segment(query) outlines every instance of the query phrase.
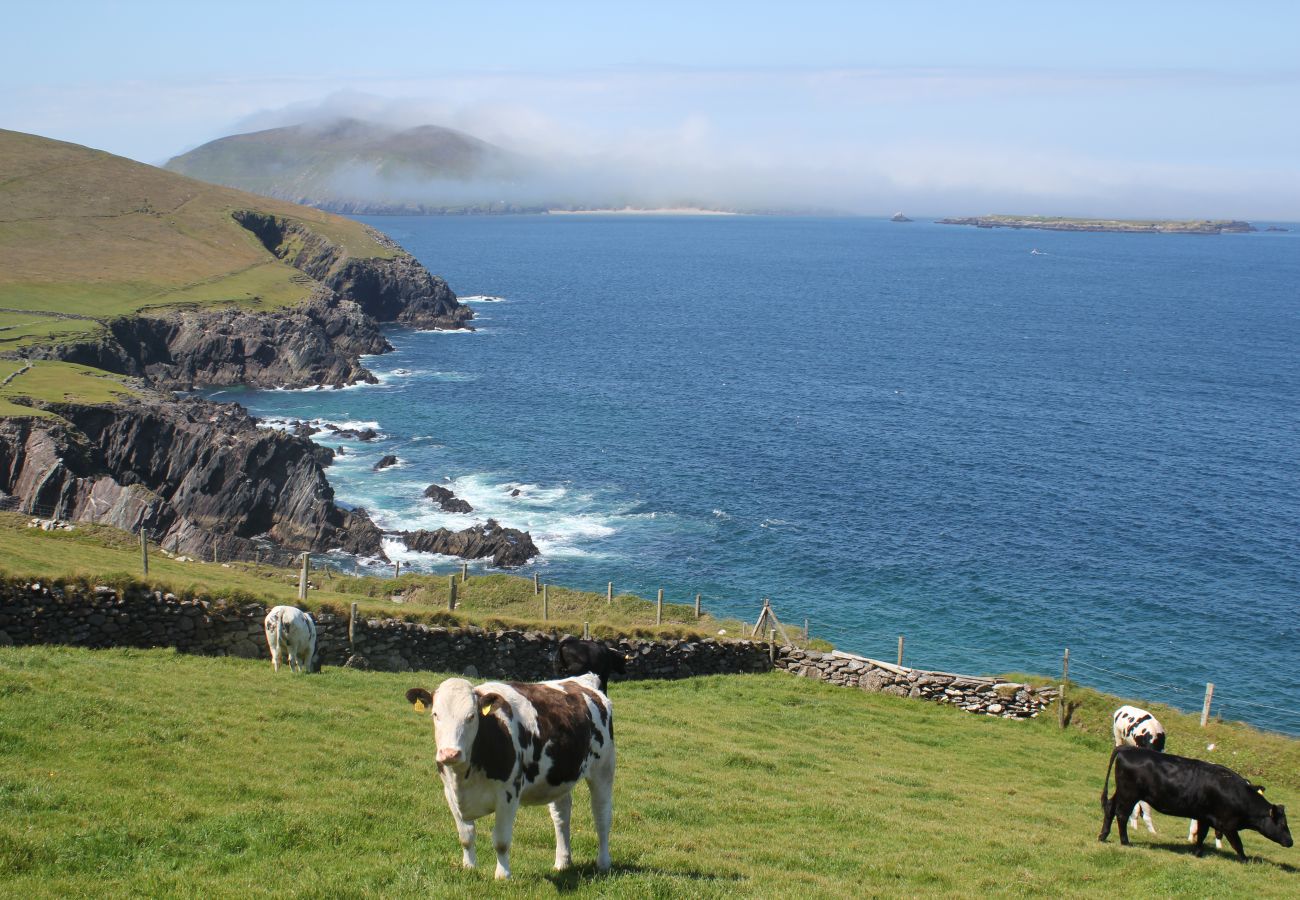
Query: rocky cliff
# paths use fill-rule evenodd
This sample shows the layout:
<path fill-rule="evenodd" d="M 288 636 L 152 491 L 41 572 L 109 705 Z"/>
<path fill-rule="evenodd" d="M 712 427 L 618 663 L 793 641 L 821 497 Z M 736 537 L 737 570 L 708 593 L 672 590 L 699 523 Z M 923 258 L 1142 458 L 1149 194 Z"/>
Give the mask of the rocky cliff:
<path fill-rule="evenodd" d="M 467 328 L 473 311 L 459 303 L 447 284 L 377 231 L 371 236 L 394 254 L 388 258 L 352 258 L 339 246 L 303 222 L 252 211 L 238 211 L 233 217 L 272 252 L 319 285 L 311 299 L 289 309 L 261 312 L 235 307 L 122 317 L 109 321 L 99 334 L 85 339 L 30 349 L 28 357 L 76 362 L 120 374 L 143 377 L 159 388 L 179 389 L 240 384 L 263 387 L 341 386 L 375 379 L 359 362 L 358 357 L 392 349 L 380 332 L 380 323 L 393 322 L 421 329 Z"/>
<path fill-rule="evenodd" d="M 324 471 L 333 454 L 300 437 L 258 427 L 240 406 L 192 399 L 130 399 L 114 406 L 57 404 L 47 407 L 62 420 L 0 419 L 0 477 L 7 492 L 21 499 L 24 508 L 37 508 L 64 519 L 95 521 L 133 531 L 144 527 L 168 550 L 208 557 L 215 546 L 223 556 L 250 555 L 266 541 L 291 550 L 322 551 L 337 548 L 360 554 L 380 555 L 380 533 L 363 510 L 346 510 L 336 505 Z"/>

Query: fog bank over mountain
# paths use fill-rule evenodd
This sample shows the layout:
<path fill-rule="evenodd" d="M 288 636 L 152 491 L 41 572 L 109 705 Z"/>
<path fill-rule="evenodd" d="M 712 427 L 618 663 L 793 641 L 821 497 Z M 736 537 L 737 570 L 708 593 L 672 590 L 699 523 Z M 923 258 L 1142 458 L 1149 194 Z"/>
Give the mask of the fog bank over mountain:
<path fill-rule="evenodd" d="M 1141 159 L 1109 159 L 1103 152 L 1053 149 L 1040 140 L 1000 141 L 948 124 L 931 132 L 892 133 L 861 118 L 862 109 L 845 108 L 838 122 L 820 110 L 816 129 L 774 108 L 772 117 L 684 113 L 677 106 L 648 105 L 605 116 L 487 101 L 456 104 L 423 99 L 393 99 L 367 93 L 339 92 L 320 100 L 264 110 L 239 120 L 232 130 L 244 132 L 302 124 L 322 126 L 346 116 L 400 130 L 425 125 L 445 126 L 480 139 L 514 158 L 515 166 L 490 176 L 440 178 L 424 173 L 378 173 L 367 164 L 339 168 L 330 184 L 338 196 L 386 203 L 443 206 L 463 205 L 697 207 L 741 210 L 885 214 L 901 209 L 917 215 L 979 214 L 995 211 L 1068 215 L 1283 218 L 1300 207 L 1300 175 L 1292 168 L 1262 166 L 1246 170 L 1146 151 Z M 1043 87 L 1014 89 L 1007 79 L 974 84 L 933 75 L 872 87 L 881 101 L 959 106 L 973 94 L 1042 93 Z M 604 81 L 597 92 L 607 105 L 610 85 Z M 830 94 L 843 95 L 844 84 L 833 83 Z"/>

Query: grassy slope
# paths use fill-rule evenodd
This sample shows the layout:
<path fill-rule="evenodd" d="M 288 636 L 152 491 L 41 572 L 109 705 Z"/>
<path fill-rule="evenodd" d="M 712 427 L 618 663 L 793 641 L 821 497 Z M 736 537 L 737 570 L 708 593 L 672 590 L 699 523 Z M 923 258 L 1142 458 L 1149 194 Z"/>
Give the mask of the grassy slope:
<path fill-rule="evenodd" d="M 551 874 L 550 819 L 539 807 L 522 810 L 515 832 L 514 885 L 493 886 L 490 863 L 475 873 L 462 871 L 454 832 L 434 773 L 429 725 L 407 708 L 401 694 L 412 684 L 432 685 L 438 677 L 330 670 L 317 677 L 274 676 L 265 662 L 185 657 L 166 651 L 85 651 L 55 648 L 0 649 L 0 893 L 10 896 L 554 896 L 884 896 L 945 895 L 1294 897 L 1297 855 L 1247 832 L 1247 850 L 1260 858 L 1243 866 L 1214 851 L 1198 861 L 1187 853 L 1185 822 L 1158 816 L 1159 838 L 1137 835 L 1132 848 L 1098 844 L 1099 793 L 1108 751 L 1106 739 L 1039 721 L 1016 722 L 973 716 L 948 708 L 815 684 L 779 674 L 617 684 L 613 691 L 620 741 L 611 875 L 598 878 L 585 787 L 578 790 L 574 828 L 575 872 Z M 1276 801 L 1295 799 L 1295 769 L 1269 789 Z M 491 860 L 490 838 L 480 833 L 480 859 Z"/>
<path fill-rule="evenodd" d="M 302 221 L 357 257 L 390 257 L 393 251 L 376 242 L 359 223 L 313 210 L 204 183 L 106 153 L 22 133 L 0 131 L 0 307 L 34 313 L 3 313 L 0 351 L 54 335 L 84 334 L 98 327 L 97 319 L 180 305 L 235 304 L 265 308 L 295 303 L 309 296 L 314 285 L 297 270 L 273 257 L 254 236 L 230 218 L 234 210 L 255 209 Z M 60 319 L 59 314 L 93 317 L 89 319 Z"/>
<path fill-rule="evenodd" d="M 457 613 L 447 614 L 448 579 L 444 576 L 403 575 L 400 579 L 358 578 L 316 570 L 306 606 L 313 608 L 326 604 L 343 611 L 354 601 L 364 613 L 446 623 L 541 627 L 541 597 L 534 596 L 531 579 L 501 574 L 473 575 L 457 588 Z M 104 526 L 78 525 L 74 531 L 46 532 L 26 527 L 31 517 L 13 513 L 0 513 L 0 571 L 22 578 L 79 579 L 93 583 L 125 583 L 140 578 L 138 537 Z M 620 634 L 661 635 L 713 634 L 722 626 L 735 635 L 736 623 L 707 616 L 696 622 L 692 605 L 664 603 L 664 627 L 655 627 L 654 603 L 629 595 L 619 595 L 608 605 L 604 595 L 554 587 L 549 588 L 550 617 L 545 627 L 579 634 L 586 620 L 596 635 Z M 269 603 L 295 603 L 298 577 L 294 570 L 242 563 L 179 562 L 161 555 L 155 546 L 151 554 L 149 584 L 175 593 L 213 597 L 251 596 Z M 404 597 L 402 604 L 390 599 L 396 592 Z"/>

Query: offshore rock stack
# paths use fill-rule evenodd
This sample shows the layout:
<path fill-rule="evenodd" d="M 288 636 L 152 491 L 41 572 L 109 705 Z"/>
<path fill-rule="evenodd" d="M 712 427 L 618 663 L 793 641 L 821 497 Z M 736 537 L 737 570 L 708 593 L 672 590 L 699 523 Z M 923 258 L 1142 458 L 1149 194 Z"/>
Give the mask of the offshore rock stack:
<path fill-rule="evenodd" d="M 1033 718 L 1057 699 L 1057 691 L 1014 682 L 1004 682 L 997 679 L 908 668 L 840 651 L 825 653 L 781 646 L 775 667 L 800 676 L 830 683 L 880 693 L 953 705 L 970 712 L 1006 718 Z"/>

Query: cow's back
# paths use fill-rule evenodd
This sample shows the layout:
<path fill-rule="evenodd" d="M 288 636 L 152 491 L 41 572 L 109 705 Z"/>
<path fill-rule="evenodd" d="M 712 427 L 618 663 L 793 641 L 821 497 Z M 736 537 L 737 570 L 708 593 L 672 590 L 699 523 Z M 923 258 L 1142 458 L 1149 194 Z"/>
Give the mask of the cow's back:
<path fill-rule="evenodd" d="M 518 738 L 523 785 L 522 802 L 526 805 L 548 803 L 572 789 L 577 782 L 614 763 L 613 714 L 608 697 L 599 690 L 599 678 L 592 673 L 578 677 L 539 683 L 511 683 L 510 688 L 526 701 L 531 715 L 519 716 Z"/>

